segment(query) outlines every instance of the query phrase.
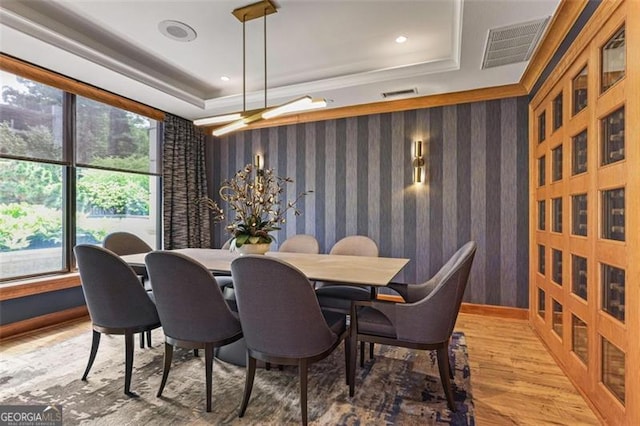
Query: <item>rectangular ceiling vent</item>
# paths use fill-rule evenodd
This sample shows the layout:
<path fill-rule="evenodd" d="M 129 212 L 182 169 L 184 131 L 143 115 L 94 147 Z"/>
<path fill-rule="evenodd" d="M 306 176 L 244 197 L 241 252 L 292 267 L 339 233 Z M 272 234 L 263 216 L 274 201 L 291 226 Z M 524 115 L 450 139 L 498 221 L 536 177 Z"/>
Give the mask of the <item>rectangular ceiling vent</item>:
<path fill-rule="evenodd" d="M 395 97 L 409 95 L 417 94 L 418 93 L 416 88 L 411 88 L 413 89 L 407 89 L 395 91 L 385 92 L 382 93 L 382 97 L 385 98 Z"/>
<path fill-rule="evenodd" d="M 482 65 L 482 69 L 496 67 L 525 61 L 529 60 L 542 36 L 551 17 L 547 17 L 542 19 L 491 29 L 489 32 Z"/>

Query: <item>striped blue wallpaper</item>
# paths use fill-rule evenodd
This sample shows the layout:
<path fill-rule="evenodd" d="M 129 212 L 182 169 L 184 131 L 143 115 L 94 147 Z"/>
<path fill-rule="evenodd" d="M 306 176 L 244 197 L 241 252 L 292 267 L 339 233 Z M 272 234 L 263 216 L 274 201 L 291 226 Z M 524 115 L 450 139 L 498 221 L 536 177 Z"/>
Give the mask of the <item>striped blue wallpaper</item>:
<path fill-rule="evenodd" d="M 459 246 L 471 239 L 477 241 L 478 248 L 465 301 L 474 303 L 518 307 L 528 307 L 528 141 L 527 124 L 528 98 L 514 98 L 332 120 L 241 132 L 219 139 L 211 138 L 208 145 L 208 166 L 212 188 L 219 188 L 221 181 L 230 176 L 259 153 L 265 157 L 265 166 L 296 180 L 289 190 L 289 198 L 301 191 L 312 189 L 312 193 L 299 203 L 304 215 L 289 218 L 288 222 L 276 236 L 279 242 L 296 233 L 307 233 L 317 236 L 323 252 L 327 252 L 336 241 L 344 236 L 357 234 L 368 235 L 378 243 L 381 256 L 407 257 L 412 260 L 398 277 L 397 281 L 420 282 L 428 279 Z M 415 140 L 424 140 L 428 180 L 427 185 L 412 184 L 411 150 Z M 221 224 L 215 227 L 214 245 L 220 246 L 227 237 Z"/>

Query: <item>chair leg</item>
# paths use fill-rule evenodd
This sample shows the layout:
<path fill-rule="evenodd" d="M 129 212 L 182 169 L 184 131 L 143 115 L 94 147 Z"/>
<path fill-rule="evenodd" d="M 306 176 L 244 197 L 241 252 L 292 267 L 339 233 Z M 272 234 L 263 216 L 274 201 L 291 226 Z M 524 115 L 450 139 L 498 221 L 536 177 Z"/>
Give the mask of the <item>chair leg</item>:
<path fill-rule="evenodd" d="M 370 342 L 372 343 L 369 343 L 369 357 L 370 359 L 374 359 L 374 343 Z"/>
<path fill-rule="evenodd" d="M 360 343 L 360 367 L 363 368 L 364 368 L 364 360 L 365 346 L 365 342 L 363 341 L 361 342 Z"/>
<path fill-rule="evenodd" d="M 349 348 L 350 353 L 349 358 L 349 376 L 348 380 L 349 388 L 349 396 L 352 397 L 354 396 L 355 379 L 355 375 L 357 352 L 358 347 L 357 342 L 357 334 L 352 330 L 348 338 L 350 339 Z"/>
<path fill-rule="evenodd" d="M 240 409 L 239 417 L 243 417 L 245 413 L 250 397 L 252 390 L 253 383 L 256 369 L 256 359 L 252 357 L 247 353 L 246 358 L 247 358 L 246 365 L 246 378 L 243 398 Z"/>
<path fill-rule="evenodd" d="M 93 329 L 92 344 L 90 355 L 87 366 L 83 375 L 81 379 L 86 382 L 86 378 L 94 362 L 97 352 L 99 345 L 101 334 Z"/>
<path fill-rule="evenodd" d="M 211 412 L 212 386 L 212 379 L 213 357 L 213 347 L 211 343 L 205 343 L 205 363 L 206 385 L 206 411 Z"/>
<path fill-rule="evenodd" d="M 125 388 L 124 392 L 127 396 L 134 397 L 139 396 L 130 390 L 132 372 L 134 353 L 133 349 L 134 345 L 134 334 L 130 332 L 126 332 L 125 335 Z"/>
<path fill-rule="evenodd" d="M 140 348 L 143 349 L 144 349 L 145 345 L 145 339 L 144 332 L 142 332 L 139 334 L 140 342 Z"/>
<path fill-rule="evenodd" d="M 198 349 L 194 349 L 193 351 L 194 355 L 194 357 L 199 357 L 199 351 Z"/>
<path fill-rule="evenodd" d="M 349 385 L 350 383 L 350 355 L 351 357 L 350 350 L 350 338 L 347 336 L 344 340 L 344 345 L 345 367 L 345 372 L 346 384 Z"/>
<path fill-rule="evenodd" d="M 163 374 L 160 386 L 156 396 L 161 397 L 163 391 L 166 384 L 171 365 L 172 361 L 173 350 L 173 346 L 165 341 L 165 350 L 164 359 Z"/>
<path fill-rule="evenodd" d="M 300 401 L 302 420 L 302 424 L 306 426 L 308 424 L 307 413 L 307 402 L 308 368 L 307 359 L 301 359 L 299 362 L 300 389 Z"/>
<path fill-rule="evenodd" d="M 147 330 L 149 331 L 146 331 L 147 341 L 147 347 L 150 348 L 152 347 L 151 340 L 151 330 Z"/>
<path fill-rule="evenodd" d="M 453 398 L 452 388 L 450 380 L 450 367 L 448 353 L 448 349 L 446 345 L 437 349 L 437 357 L 440 376 L 447 401 L 449 409 L 452 411 L 456 411 L 456 409 Z"/>

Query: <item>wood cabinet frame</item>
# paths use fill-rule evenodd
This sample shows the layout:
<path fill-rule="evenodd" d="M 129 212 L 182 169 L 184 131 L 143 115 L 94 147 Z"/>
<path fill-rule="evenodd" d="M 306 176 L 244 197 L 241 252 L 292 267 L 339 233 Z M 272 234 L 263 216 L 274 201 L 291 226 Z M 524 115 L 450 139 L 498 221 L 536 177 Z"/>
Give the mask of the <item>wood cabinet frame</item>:
<path fill-rule="evenodd" d="M 563 179 L 538 187 L 537 172 L 530 173 L 530 323 L 569 377 L 606 424 L 640 424 L 640 275 L 640 150 L 640 57 L 640 1 L 618 0 L 602 3 L 530 103 L 530 170 L 537 171 L 538 159 L 545 154 L 549 170 L 552 149 L 563 144 Z M 626 75 L 601 94 L 601 48 L 624 24 L 626 33 Z M 625 106 L 625 159 L 601 166 L 601 120 L 621 106 Z M 603 262 L 625 270 L 625 321 L 621 322 L 602 310 L 601 267 Z M 625 188 L 625 241 L 602 239 L 602 191 L 614 188 Z M 625 353 L 625 404 L 621 403 L 602 381 L 602 337 Z M 549 225 L 545 231 L 537 230 L 537 202 L 551 199 L 561 196 L 564 201 L 562 234 L 553 233 Z M 571 235 L 571 195 L 587 193 L 587 233 L 586 237 Z M 571 258 L 572 253 L 587 258 L 587 302 L 572 293 Z M 587 172 L 575 176 L 571 175 L 572 137 L 587 129 Z M 588 328 L 588 359 L 586 365 L 572 350 L 572 314 L 584 321 Z M 572 80 L 586 65 L 588 70 L 587 107 L 573 115 Z M 559 286 L 551 281 L 551 249 L 563 250 L 563 286 Z M 561 341 L 552 329 L 552 300 L 558 301 L 563 306 L 563 337 Z M 563 92 L 563 125 L 552 132 L 551 115 L 553 100 Z M 547 134 L 544 142 L 538 143 L 538 118 L 542 111 L 547 111 L 546 124 Z M 538 244 L 546 247 L 546 276 L 538 273 Z M 538 314 L 538 288 L 545 292 L 546 316 L 542 319 Z"/>

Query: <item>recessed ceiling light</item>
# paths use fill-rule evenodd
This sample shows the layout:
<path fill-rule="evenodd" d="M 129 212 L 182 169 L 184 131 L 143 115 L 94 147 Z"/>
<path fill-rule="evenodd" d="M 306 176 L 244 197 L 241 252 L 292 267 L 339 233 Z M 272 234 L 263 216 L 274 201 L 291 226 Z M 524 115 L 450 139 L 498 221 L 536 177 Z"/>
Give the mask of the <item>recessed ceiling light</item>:
<path fill-rule="evenodd" d="M 409 39 L 406 36 L 402 35 L 400 36 L 398 36 L 395 40 L 395 42 L 399 44 L 404 43 Z"/>
<path fill-rule="evenodd" d="M 220 78 L 221 80 L 226 82 L 230 80 L 230 78 L 226 76 L 221 76 Z"/>
<path fill-rule="evenodd" d="M 184 23 L 178 21 L 170 20 L 166 20 L 158 23 L 158 28 L 161 33 L 167 37 L 174 40 L 183 42 L 187 42 L 195 40 L 197 38 L 197 34 L 193 28 Z"/>

